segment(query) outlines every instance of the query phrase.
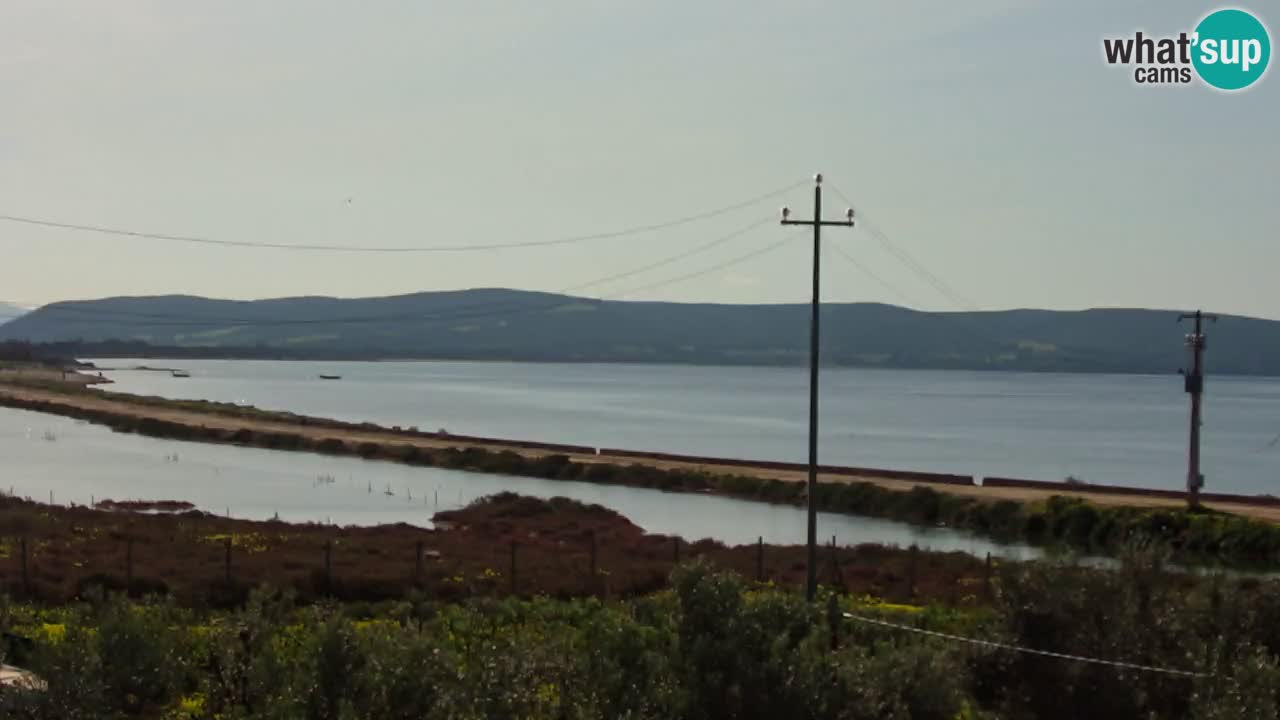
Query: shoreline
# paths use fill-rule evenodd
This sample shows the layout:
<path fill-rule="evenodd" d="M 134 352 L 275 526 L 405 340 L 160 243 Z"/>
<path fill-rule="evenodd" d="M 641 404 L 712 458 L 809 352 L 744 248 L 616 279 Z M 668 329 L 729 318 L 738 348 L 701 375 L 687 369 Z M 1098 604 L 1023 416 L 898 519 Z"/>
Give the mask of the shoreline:
<path fill-rule="evenodd" d="M 201 361 L 232 361 L 343 363 L 470 363 L 493 364 L 636 366 L 685 368 L 750 368 L 792 370 L 807 368 L 805 363 L 741 363 L 676 361 L 582 359 L 564 358 L 560 359 L 451 356 L 387 356 L 353 357 L 338 355 L 291 356 L 217 355 L 183 355 L 179 353 L 163 353 L 143 356 L 136 354 L 86 352 L 78 356 L 102 360 Z M 888 366 L 881 364 L 834 363 L 824 362 L 820 367 L 824 370 L 850 370 L 896 372 L 937 372 L 1002 373 L 1032 375 L 1103 375 L 1123 377 L 1170 377 L 1178 374 L 1154 369 L 1119 370 L 1111 368 L 1065 370 L 1044 368 L 1001 368 L 988 365 L 951 367 L 931 365 L 912 365 Z M 1214 376 L 1227 379 L 1280 380 L 1280 374 L 1245 372 L 1221 372 Z M 120 371 L 133 368 L 115 368 Z"/>
<path fill-rule="evenodd" d="M 0 376 L 0 405 L 82 419 L 121 431 L 171 439 L 347 456 L 450 469 L 714 495 L 774 504 L 805 505 L 807 468 L 800 464 L 767 463 L 463 436 L 302 416 L 229 404 L 97 392 L 77 382 L 60 382 L 60 371 L 51 371 L 43 378 L 6 382 Z M 1010 480 L 983 486 L 966 476 L 827 466 L 821 469 L 815 503 L 819 511 L 884 518 L 921 526 L 947 526 L 1006 542 L 1069 546 L 1090 553 L 1115 553 L 1132 540 L 1157 540 L 1188 557 L 1220 558 L 1237 565 L 1280 565 L 1280 500 L 1267 496 L 1207 497 L 1204 511 L 1190 513 L 1178 493 L 1077 485 Z"/>

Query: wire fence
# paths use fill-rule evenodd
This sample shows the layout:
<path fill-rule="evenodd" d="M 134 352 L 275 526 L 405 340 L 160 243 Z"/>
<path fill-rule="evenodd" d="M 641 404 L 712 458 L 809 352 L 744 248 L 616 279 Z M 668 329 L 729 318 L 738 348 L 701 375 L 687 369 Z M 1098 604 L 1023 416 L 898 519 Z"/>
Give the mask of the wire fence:
<path fill-rule="evenodd" d="M 997 650 L 1026 654 L 1068 661 L 1095 664 L 1131 670 L 1189 677 L 1210 677 L 1206 673 L 1083 656 L 1029 648 L 1000 642 L 985 640 L 925 629 L 845 612 L 840 615 L 845 619 L 864 624 L 956 642 Z"/>
<path fill-rule="evenodd" d="M 728 546 L 708 540 L 690 543 L 677 536 L 634 535 L 608 527 L 501 531 L 499 526 L 456 527 L 444 520 L 436 531 L 406 526 L 351 527 L 239 521 L 205 514 L 155 515 L 159 523 L 122 511 L 119 525 L 98 524 L 88 508 L 69 508 L 58 518 L 16 519 L 0 537 L 0 590 L 24 598 L 64 601 L 94 585 L 135 596 L 158 594 L 199 602 L 208 598 L 241 595 L 262 584 L 293 587 L 308 597 L 350 600 L 394 599 L 416 589 L 451 597 L 474 595 L 629 595 L 664 588 L 674 567 L 698 559 L 761 584 L 801 587 L 805 547 L 769 545 L 760 536 L 751 544 Z M 838 545 L 833 537 L 820 556 L 819 576 L 824 586 L 840 593 L 872 591 L 899 602 L 930 598 L 962 603 L 992 599 L 993 567 L 992 556 L 937 565 L 915 546 L 902 550 Z"/>

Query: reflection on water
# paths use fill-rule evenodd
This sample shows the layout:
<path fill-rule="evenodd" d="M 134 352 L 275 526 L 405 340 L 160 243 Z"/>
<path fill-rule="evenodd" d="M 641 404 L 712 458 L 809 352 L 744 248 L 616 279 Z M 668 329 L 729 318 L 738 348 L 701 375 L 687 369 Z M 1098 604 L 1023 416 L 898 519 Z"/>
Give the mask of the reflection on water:
<path fill-rule="evenodd" d="M 363 525 L 402 522 L 428 527 L 434 511 L 460 507 L 479 497 L 507 490 L 538 497 L 564 496 L 617 510 L 647 531 L 695 539 L 710 538 L 730 544 L 754 543 L 759 536 L 774 544 L 800 544 L 806 539 L 804 510 L 701 495 L 663 493 L 650 490 L 453 471 L 349 458 L 175 441 L 114 433 L 103 427 L 61 417 L 0 408 L 0 456 L 6 460 L 5 489 L 38 500 L 47 500 L 51 492 L 56 502 L 85 504 L 102 499 L 186 500 L 204 510 L 252 519 L 266 519 L 278 514 L 281 520 Z M 1036 549 L 1023 546 L 1003 546 L 950 529 L 924 529 L 883 520 L 824 514 L 819 517 L 819 535 L 827 540 L 834 534 L 840 544 L 872 542 L 1021 557 L 1036 556 Z"/>

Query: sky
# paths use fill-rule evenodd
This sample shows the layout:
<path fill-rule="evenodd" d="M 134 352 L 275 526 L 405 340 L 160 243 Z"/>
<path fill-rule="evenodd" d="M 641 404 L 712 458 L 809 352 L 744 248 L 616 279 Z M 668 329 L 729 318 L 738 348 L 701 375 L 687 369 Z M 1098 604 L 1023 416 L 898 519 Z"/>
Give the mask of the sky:
<path fill-rule="evenodd" d="M 184 244 L 0 222 L 0 300 L 30 305 L 65 299 L 175 293 L 246 299 L 298 295 L 366 296 L 476 287 L 562 290 L 657 262 L 792 208 L 799 218 L 812 214 L 812 173 L 826 175 L 825 216 L 842 217 L 847 195 L 868 227 L 824 230 L 823 300 L 892 302 L 930 310 L 1120 307 L 1196 308 L 1280 319 L 1279 264 L 1280 77 L 1275 70 L 1247 92 L 1226 94 L 1200 86 L 1143 87 L 1102 59 L 1102 38 L 1188 30 L 1216 4 L 1178 0 L 953 0 L 734 2 L 727 0 L 547 0 L 334 1 L 4 0 L 0 10 L 0 214 L 253 243 L 427 246 L 533 242 L 652 224 L 706 212 L 787 187 L 792 190 L 740 209 L 669 229 L 574 244 L 466 253 L 326 253 Z M 602 297 L 699 302 L 797 302 L 809 298 L 811 237 L 768 223 L 686 259 L 581 292 Z M 1280 6 L 1257 0 L 1250 6 L 1279 35 Z M 775 250 L 675 283 L 783 240 Z"/>

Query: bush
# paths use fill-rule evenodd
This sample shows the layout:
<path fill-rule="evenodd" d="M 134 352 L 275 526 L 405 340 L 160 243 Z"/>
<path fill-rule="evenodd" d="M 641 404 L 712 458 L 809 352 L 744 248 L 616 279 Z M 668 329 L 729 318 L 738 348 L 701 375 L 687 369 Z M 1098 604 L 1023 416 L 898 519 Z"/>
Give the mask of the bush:
<path fill-rule="evenodd" d="M 335 438 L 327 438 L 322 440 L 316 445 L 316 449 L 320 452 L 331 454 L 345 454 L 347 450 L 347 446 L 342 440 Z"/>
<path fill-rule="evenodd" d="M 0 625 L 8 630 L 57 620 L 63 632 L 26 634 L 41 639 L 26 660 L 48 683 L 47 692 L 0 691 L 0 718 L 152 718 L 679 718 L 705 720 L 775 718 L 977 718 L 1273 717 L 1280 704 L 1280 598 L 1275 581 L 1168 574 L 1164 552 L 1126 548 L 1117 570 L 1050 562 L 1003 565 L 993 606 L 987 609 L 893 606 L 870 600 L 840 599 L 844 607 L 900 625 L 1075 655 L 1210 673 L 1196 678 L 984 648 L 874 625 L 837 623 L 839 643 L 834 649 L 827 615 L 791 593 L 755 586 L 699 563 L 682 566 L 672 574 L 673 590 L 627 601 L 474 598 L 465 604 L 445 604 L 418 596 L 395 602 L 298 607 L 289 595 L 259 589 L 239 611 L 190 614 L 167 605 L 91 597 L 87 604 L 51 611 L 0 603 Z"/>

